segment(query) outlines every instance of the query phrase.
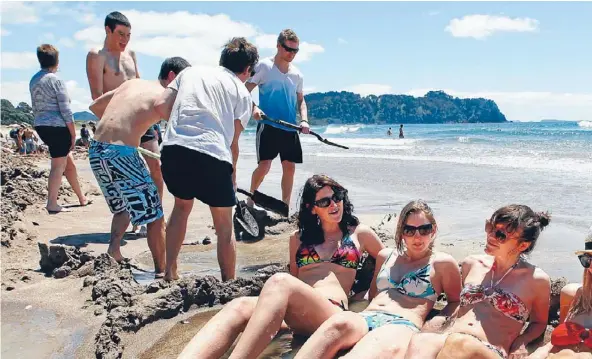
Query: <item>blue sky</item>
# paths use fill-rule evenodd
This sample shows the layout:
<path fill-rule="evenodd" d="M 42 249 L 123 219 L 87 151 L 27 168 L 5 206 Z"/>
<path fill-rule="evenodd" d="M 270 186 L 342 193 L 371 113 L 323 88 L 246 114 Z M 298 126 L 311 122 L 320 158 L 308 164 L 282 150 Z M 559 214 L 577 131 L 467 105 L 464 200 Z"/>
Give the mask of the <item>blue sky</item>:
<path fill-rule="evenodd" d="M 137 51 L 141 77 L 155 80 L 162 60 L 168 56 L 183 56 L 195 64 L 216 64 L 221 46 L 231 36 L 246 36 L 258 46 L 263 57 L 273 55 L 277 34 L 284 28 L 293 28 L 301 38 L 301 48 L 296 64 L 304 74 L 305 91 L 349 90 L 363 94 L 402 93 L 420 96 L 430 89 L 441 89 L 460 97 L 486 97 L 494 99 L 510 121 L 528 121 L 552 118 L 571 120 L 592 120 L 592 48 L 589 43 L 592 36 L 592 3 L 470 2 L 373 2 L 108 2 L 47 2 L 25 3 L 3 1 L 2 5 L 1 70 L 2 98 L 30 102 L 27 85 L 38 66 L 35 54 L 35 47 L 44 42 L 55 44 L 60 50 L 60 76 L 67 82 L 75 111 L 85 109 L 91 99 L 85 72 L 85 58 L 89 47 L 101 45 L 104 38 L 103 22 L 106 14 L 114 10 L 122 11 L 132 22 L 132 40 L 129 47 Z"/>

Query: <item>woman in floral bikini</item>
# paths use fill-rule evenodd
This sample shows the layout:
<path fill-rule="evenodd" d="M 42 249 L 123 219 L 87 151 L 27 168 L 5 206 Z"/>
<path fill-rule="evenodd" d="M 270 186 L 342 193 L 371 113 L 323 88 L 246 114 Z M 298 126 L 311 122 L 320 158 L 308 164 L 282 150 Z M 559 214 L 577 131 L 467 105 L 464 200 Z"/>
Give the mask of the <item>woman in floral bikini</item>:
<path fill-rule="evenodd" d="M 550 293 L 550 279 L 546 273 L 526 261 L 525 255 L 532 251 L 541 232 L 548 224 L 550 220 L 547 214 L 534 212 L 529 207 L 522 205 L 511 205 L 499 209 L 486 221 L 485 230 L 487 235 L 486 256 L 469 256 L 462 262 L 463 286 L 458 313 L 447 324 L 441 333 L 418 333 L 411 339 L 406 358 L 438 359 L 511 358 L 524 358 L 528 355 L 526 345 L 537 338 L 545 331 L 547 324 Z M 528 326 L 522 331 L 528 319 Z"/>

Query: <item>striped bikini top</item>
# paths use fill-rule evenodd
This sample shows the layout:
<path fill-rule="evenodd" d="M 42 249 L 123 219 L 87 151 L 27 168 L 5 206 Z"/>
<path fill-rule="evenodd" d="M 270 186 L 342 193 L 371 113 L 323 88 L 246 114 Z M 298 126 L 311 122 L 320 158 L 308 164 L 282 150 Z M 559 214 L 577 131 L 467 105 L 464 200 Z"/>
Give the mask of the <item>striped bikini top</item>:
<path fill-rule="evenodd" d="M 395 251 L 393 250 L 382 266 L 376 280 L 377 288 L 379 292 L 390 289 L 395 289 L 400 293 L 410 297 L 426 299 L 435 302 L 437 299 L 437 295 L 432 284 L 430 279 L 431 263 L 429 263 L 419 269 L 406 273 L 398 283 L 390 277 L 390 272 L 392 265 L 388 265 L 390 259 Z"/>

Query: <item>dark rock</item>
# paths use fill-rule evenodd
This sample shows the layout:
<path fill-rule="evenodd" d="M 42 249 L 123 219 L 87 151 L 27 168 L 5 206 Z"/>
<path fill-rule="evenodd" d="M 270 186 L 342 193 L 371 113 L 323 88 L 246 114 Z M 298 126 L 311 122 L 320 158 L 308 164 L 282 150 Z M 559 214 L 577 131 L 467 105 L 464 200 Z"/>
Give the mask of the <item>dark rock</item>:
<path fill-rule="evenodd" d="M 54 273 L 54 277 L 59 278 L 69 275 L 74 271 L 81 268 L 86 263 L 92 260 L 93 256 L 87 252 L 83 252 L 79 249 L 75 247 L 57 244 L 55 245 L 49 245 L 45 243 L 38 242 L 38 245 L 41 257 L 39 263 L 42 271 L 48 274 Z M 62 267 L 67 267 L 70 269 L 62 269 L 58 271 L 58 276 L 55 275 L 57 269 Z M 88 272 L 88 267 L 84 271 Z"/>
<path fill-rule="evenodd" d="M 72 268 L 68 266 L 63 266 L 59 268 L 56 268 L 53 272 L 53 277 L 57 279 L 64 278 L 69 275 L 72 271 Z"/>
<path fill-rule="evenodd" d="M 30 276 L 26 275 L 25 274 L 22 278 L 21 276 L 21 281 L 27 282 L 31 280 Z"/>
<path fill-rule="evenodd" d="M 9 285 L 7 286 L 6 287 L 6 291 L 11 291 L 15 289 L 15 287 L 10 285 Z"/>
<path fill-rule="evenodd" d="M 206 236 L 203 240 L 202 244 L 205 245 L 209 245 L 212 241 L 210 237 L 208 236 Z"/>

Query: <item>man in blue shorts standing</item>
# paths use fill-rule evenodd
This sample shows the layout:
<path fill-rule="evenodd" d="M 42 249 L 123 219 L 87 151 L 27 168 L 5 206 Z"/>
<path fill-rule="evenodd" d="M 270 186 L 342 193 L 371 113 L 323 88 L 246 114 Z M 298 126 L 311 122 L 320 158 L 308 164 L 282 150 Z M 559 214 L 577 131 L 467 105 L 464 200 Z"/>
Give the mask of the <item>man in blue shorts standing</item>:
<path fill-rule="evenodd" d="M 254 106 L 253 113 L 253 118 L 260 121 L 262 112 L 273 119 L 281 120 L 297 125 L 297 109 L 300 114 L 300 125 L 304 134 L 309 133 L 307 109 L 303 93 L 303 75 L 292 63 L 299 49 L 299 39 L 295 32 L 289 29 L 285 29 L 279 34 L 277 42 L 277 52 L 274 58 L 268 58 L 261 61 L 255 69 L 255 75 L 247 81 L 246 86 L 250 92 L 259 85 L 259 107 Z M 258 167 L 253 171 L 250 189 L 252 193 L 258 189 L 271 167 L 272 162 L 279 154 L 283 172 L 281 184 L 282 190 L 282 199 L 289 207 L 296 165 L 303 162 L 301 146 L 297 130 L 289 129 L 262 119 L 257 126 L 256 144 Z M 253 202 L 249 199 L 247 204 L 252 206 Z"/>

